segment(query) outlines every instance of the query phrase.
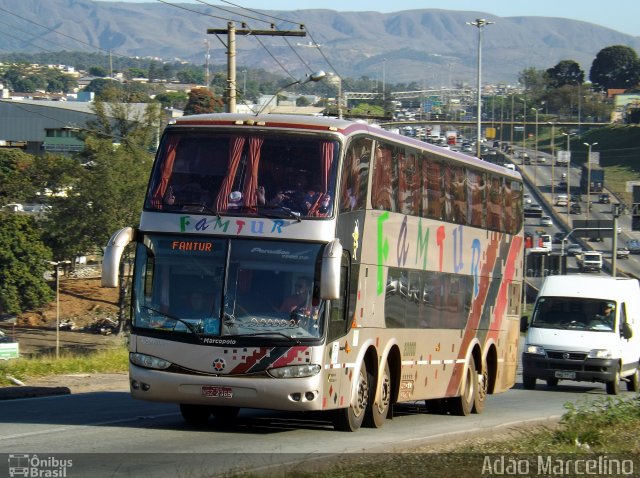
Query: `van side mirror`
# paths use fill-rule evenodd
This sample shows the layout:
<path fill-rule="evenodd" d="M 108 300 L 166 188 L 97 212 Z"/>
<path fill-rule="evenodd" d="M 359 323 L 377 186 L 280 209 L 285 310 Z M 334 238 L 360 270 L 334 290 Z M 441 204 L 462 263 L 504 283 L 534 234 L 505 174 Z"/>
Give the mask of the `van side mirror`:
<path fill-rule="evenodd" d="M 338 238 L 336 238 L 325 247 L 323 254 L 321 266 L 320 291 L 320 298 L 327 300 L 335 300 L 340 298 L 340 282 L 341 264 L 343 248 Z"/>
<path fill-rule="evenodd" d="M 631 327 L 628 322 L 625 321 L 622 325 L 621 332 L 621 334 L 623 338 L 628 340 L 632 338 L 633 334 L 632 328 Z"/>
<path fill-rule="evenodd" d="M 528 320 L 528 316 L 522 316 L 520 320 L 520 332 L 525 332 L 528 330 L 529 326 Z"/>

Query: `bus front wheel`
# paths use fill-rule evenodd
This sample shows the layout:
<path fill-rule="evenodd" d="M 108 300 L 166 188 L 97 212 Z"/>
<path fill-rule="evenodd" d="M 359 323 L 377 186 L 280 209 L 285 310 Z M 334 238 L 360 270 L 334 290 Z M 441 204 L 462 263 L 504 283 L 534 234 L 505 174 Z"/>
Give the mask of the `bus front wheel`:
<path fill-rule="evenodd" d="M 187 423 L 195 425 L 202 425 L 207 423 L 211 415 L 211 410 L 208 406 L 202 405 L 180 404 L 180 411 L 183 418 Z"/>
<path fill-rule="evenodd" d="M 349 407 L 335 410 L 334 421 L 334 428 L 339 431 L 357 431 L 362 425 L 366 413 L 369 406 L 370 394 L 370 386 L 372 379 L 366 367 L 366 365 L 363 361 L 358 378 L 358 382 L 356 386 L 356 398 L 352 399 Z"/>

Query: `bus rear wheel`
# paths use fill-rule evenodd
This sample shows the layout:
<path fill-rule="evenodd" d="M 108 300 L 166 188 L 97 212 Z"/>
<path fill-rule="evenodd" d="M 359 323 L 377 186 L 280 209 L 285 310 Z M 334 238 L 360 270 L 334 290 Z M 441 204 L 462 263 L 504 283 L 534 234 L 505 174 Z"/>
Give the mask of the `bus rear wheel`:
<path fill-rule="evenodd" d="M 335 410 L 334 421 L 333 419 L 334 428 L 339 431 L 357 431 L 362 425 L 369 405 L 370 395 L 370 385 L 372 381 L 371 376 L 368 372 L 365 362 L 363 362 L 358 376 L 356 388 L 356 395 L 355 400 L 351 400 L 350 407 Z"/>
<path fill-rule="evenodd" d="M 382 374 L 379 389 L 380 387 L 380 400 L 376 403 L 371 403 L 374 397 L 373 393 L 369 401 L 370 405 L 365 416 L 364 425 L 371 428 L 380 428 L 383 426 L 389 412 L 392 391 L 391 389 L 392 385 L 390 372 L 388 363 L 386 363 Z M 370 377 L 370 383 L 373 383 L 372 377 Z"/>
<path fill-rule="evenodd" d="M 478 382 L 478 376 L 476 372 L 475 363 L 472 358 L 467 366 L 460 396 L 451 399 L 451 413 L 458 415 L 466 416 L 470 414 L 477 399 L 479 385 Z"/>
<path fill-rule="evenodd" d="M 211 415 L 211 411 L 210 407 L 203 405 L 184 404 L 180 404 L 180 411 L 183 418 L 187 423 L 195 425 L 203 425 L 207 423 Z"/>

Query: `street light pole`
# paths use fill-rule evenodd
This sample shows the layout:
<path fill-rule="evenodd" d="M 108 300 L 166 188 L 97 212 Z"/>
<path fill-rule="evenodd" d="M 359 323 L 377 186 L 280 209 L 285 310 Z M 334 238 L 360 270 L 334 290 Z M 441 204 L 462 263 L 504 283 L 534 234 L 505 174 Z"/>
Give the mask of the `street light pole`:
<path fill-rule="evenodd" d="M 477 111 L 476 154 L 479 159 L 481 156 L 481 97 L 482 93 L 481 82 L 482 48 L 482 43 L 483 27 L 495 23 L 485 20 L 487 19 L 477 19 L 472 22 L 466 22 L 466 24 L 476 27 L 478 30 L 478 50 L 477 61 L 478 59 L 477 68 Z"/>
<path fill-rule="evenodd" d="M 567 184 L 567 193 L 568 205 L 567 209 L 566 218 L 567 225 L 570 225 L 570 206 L 571 200 L 570 177 L 570 168 L 571 158 L 570 141 L 571 133 L 561 133 L 567 137 L 567 176 L 566 180 Z"/>
<path fill-rule="evenodd" d="M 592 147 L 599 143 L 596 142 L 592 143 L 582 143 L 588 147 L 588 151 L 587 162 L 588 170 L 587 193 L 587 207 L 586 218 L 589 222 L 589 215 L 591 204 L 590 196 L 591 192 L 591 155 Z"/>
<path fill-rule="evenodd" d="M 56 283 L 56 346 L 55 351 L 56 355 L 56 359 L 59 359 L 60 339 L 59 333 L 60 329 L 60 311 L 59 288 L 60 265 L 66 264 L 70 264 L 70 261 L 66 260 L 67 261 L 47 261 L 50 265 L 55 267 Z"/>
<path fill-rule="evenodd" d="M 523 138 L 522 143 L 523 141 L 523 147 L 522 145 L 523 150 L 522 154 L 524 155 L 526 151 L 526 116 L 527 112 L 526 103 L 526 97 L 525 97 L 521 100 L 524 102 L 523 119 Z M 522 164 L 524 164 L 524 158 L 523 156 Z"/>
<path fill-rule="evenodd" d="M 302 85 L 311 82 L 317 82 L 323 79 L 327 74 L 321 70 L 305 77 L 292 82 L 285 85 L 278 90 L 267 103 L 266 103 L 257 111 L 255 115 L 257 116 L 264 111 L 264 110 L 271 102 L 275 97 L 276 101 L 277 106 L 277 97 L 279 93 L 283 91 L 287 88 L 291 86 L 299 84 Z"/>
<path fill-rule="evenodd" d="M 538 159 L 539 143 L 538 135 L 539 117 L 539 111 L 543 108 L 531 108 L 531 110 L 535 112 L 535 155 L 534 178 L 534 186 L 538 187 L 537 186 L 537 179 L 538 163 L 539 157 Z"/>
<path fill-rule="evenodd" d="M 555 122 L 546 122 L 551 125 L 551 157 L 552 155 L 551 162 L 551 186 L 552 202 L 555 203 L 554 184 L 555 186 L 555 174 L 554 176 L 555 171 L 554 167 L 555 167 Z M 567 203 L 567 208 L 571 207 L 570 206 L 570 199 Z"/>

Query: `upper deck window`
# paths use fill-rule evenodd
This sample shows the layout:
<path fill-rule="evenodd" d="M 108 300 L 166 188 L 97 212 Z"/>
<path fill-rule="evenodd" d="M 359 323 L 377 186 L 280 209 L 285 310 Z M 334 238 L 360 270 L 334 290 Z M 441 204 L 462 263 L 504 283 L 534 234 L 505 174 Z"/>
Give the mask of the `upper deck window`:
<path fill-rule="evenodd" d="M 247 133 L 238 134 L 184 131 L 172 131 L 165 135 L 157 157 L 144 209 L 171 211 L 194 211 L 207 213 L 256 214 L 277 214 L 310 217 L 324 217 L 332 215 L 337 161 L 339 153 L 339 143 L 333 139 L 307 135 Z"/>

